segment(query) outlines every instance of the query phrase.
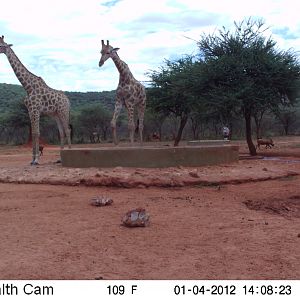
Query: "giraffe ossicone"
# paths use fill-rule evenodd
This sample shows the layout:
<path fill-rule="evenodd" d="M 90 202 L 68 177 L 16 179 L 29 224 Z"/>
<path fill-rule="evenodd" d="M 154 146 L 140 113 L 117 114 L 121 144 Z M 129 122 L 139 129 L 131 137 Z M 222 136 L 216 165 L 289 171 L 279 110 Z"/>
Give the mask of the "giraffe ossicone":
<path fill-rule="evenodd" d="M 138 125 L 140 140 L 141 145 L 143 141 L 143 128 L 144 116 L 146 104 L 146 94 L 144 86 L 137 80 L 133 76 L 128 66 L 125 62 L 121 60 L 117 52 L 120 48 L 115 48 L 110 45 L 108 39 L 106 45 L 102 39 L 101 57 L 99 63 L 99 68 L 103 65 L 107 59 L 111 58 L 119 72 L 119 83 L 116 92 L 115 108 L 111 124 L 113 135 L 114 144 L 118 144 L 117 139 L 116 129 L 116 125 L 117 119 L 121 111 L 123 104 L 126 107 L 128 115 L 128 126 L 130 137 L 130 141 L 132 145 L 134 141 L 135 124 L 134 119 L 134 109 L 137 108 L 138 118 Z"/>
<path fill-rule="evenodd" d="M 41 114 L 49 115 L 55 119 L 60 133 L 61 148 L 64 148 L 64 139 L 67 138 L 69 149 L 71 146 L 71 140 L 70 136 L 71 132 L 69 121 L 70 115 L 70 102 L 66 95 L 61 91 L 50 88 L 41 77 L 37 76 L 32 73 L 24 66 L 11 48 L 12 44 L 7 44 L 4 40 L 3 34 L 0 38 L 0 53 L 5 54 L 16 76 L 25 90 L 27 94 L 24 101 L 26 107 L 27 107 L 30 119 L 32 132 L 32 156 L 33 156 L 31 164 L 38 164 L 39 156 L 39 139 L 40 133 L 39 126 Z"/>

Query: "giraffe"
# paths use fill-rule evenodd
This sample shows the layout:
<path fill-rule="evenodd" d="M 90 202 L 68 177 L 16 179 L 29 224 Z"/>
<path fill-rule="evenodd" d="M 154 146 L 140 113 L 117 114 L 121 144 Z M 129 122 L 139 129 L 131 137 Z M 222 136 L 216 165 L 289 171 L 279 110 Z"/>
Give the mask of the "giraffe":
<path fill-rule="evenodd" d="M 111 58 L 119 72 L 119 83 L 116 92 L 115 108 L 111 124 L 113 134 L 113 138 L 115 145 L 117 145 L 116 124 L 117 119 L 124 103 L 128 113 L 128 127 L 130 135 L 130 139 L 131 145 L 133 145 L 134 139 L 135 124 L 134 123 L 134 108 L 137 107 L 138 117 L 138 124 L 140 140 L 140 144 L 142 145 L 143 139 L 143 125 L 144 115 L 146 103 L 146 94 L 144 86 L 140 82 L 135 79 L 130 70 L 127 64 L 119 58 L 117 52 L 120 48 L 114 48 L 110 45 L 108 40 L 106 46 L 103 39 L 102 41 L 101 58 L 99 62 L 99 68 L 103 65 L 107 59 Z"/>
<path fill-rule="evenodd" d="M 32 156 L 33 156 L 31 164 L 34 165 L 38 164 L 39 158 L 39 141 L 40 131 L 39 129 L 40 115 L 45 114 L 53 117 L 56 121 L 60 133 L 61 149 L 64 149 L 64 139 L 66 135 L 69 148 L 71 147 L 69 120 L 69 113 L 70 105 L 69 100 L 65 94 L 61 91 L 56 90 L 49 87 L 42 78 L 35 75 L 26 69 L 26 68 L 21 62 L 12 49 L 12 44 L 7 44 L 4 40 L 4 36 L 0 37 L 0 52 L 5 54 L 16 76 L 25 90 L 27 94 L 24 100 L 25 105 L 28 111 L 30 119 L 32 132 Z"/>

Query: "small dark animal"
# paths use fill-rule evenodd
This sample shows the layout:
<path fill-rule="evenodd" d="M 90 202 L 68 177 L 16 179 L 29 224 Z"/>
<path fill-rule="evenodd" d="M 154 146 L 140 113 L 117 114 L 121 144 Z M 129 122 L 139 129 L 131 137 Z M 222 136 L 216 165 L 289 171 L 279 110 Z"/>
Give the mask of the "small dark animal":
<path fill-rule="evenodd" d="M 272 149 L 270 148 L 274 147 L 274 143 L 272 139 L 271 138 L 267 139 L 258 139 L 257 142 L 257 147 L 259 150 L 261 145 L 265 145 L 266 147 L 265 146 L 266 150 L 268 148 Z"/>
<path fill-rule="evenodd" d="M 43 152 L 44 146 L 40 145 L 39 146 L 39 153 L 41 157 L 43 154 Z"/>
<path fill-rule="evenodd" d="M 156 132 L 154 132 L 153 134 L 152 132 L 152 137 L 150 138 L 154 141 L 161 141 L 160 135 Z"/>

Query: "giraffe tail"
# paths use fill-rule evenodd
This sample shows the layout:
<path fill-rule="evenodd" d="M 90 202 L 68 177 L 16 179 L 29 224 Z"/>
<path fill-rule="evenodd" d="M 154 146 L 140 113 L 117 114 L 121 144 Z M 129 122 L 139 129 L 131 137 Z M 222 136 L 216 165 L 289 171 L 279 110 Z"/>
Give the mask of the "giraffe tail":
<path fill-rule="evenodd" d="M 73 125 L 71 124 L 69 124 L 70 134 L 71 141 L 73 141 L 73 133 L 74 133 L 73 129 Z"/>

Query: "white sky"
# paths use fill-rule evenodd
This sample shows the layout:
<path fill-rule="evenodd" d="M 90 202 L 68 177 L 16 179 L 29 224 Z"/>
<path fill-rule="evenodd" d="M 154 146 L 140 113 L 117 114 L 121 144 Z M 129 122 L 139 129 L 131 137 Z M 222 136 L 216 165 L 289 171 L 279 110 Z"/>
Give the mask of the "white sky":
<path fill-rule="evenodd" d="M 5 35 L 5 41 L 14 45 L 13 49 L 25 66 L 33 73 L 42 77 L 51 87 L 68 91 L 96 91 L 111 90 L 117 88 L 119 73 L 110 59 L 102 68 L 98 67 L 100 56 L 101 39 L 110 40 L 110 45 L 120 48 L 119 55 L 129 66 L 136 79 L 143 81 L 150 80 L 145 74 L 150 70 L 156 70 L 163 63 L 164 59 L 175 59 L 187 54 L 197 54 L 197 44 L 184 36 L 199 40 L 202 34 L 212 32 L 224 26 L 229 29 L 235 20 L 239 22 L 247 17 L 262 18 L 270 29 L 270 33 L 278 43 L 278 47 L 284 50 L 292 48 L 296 51 L 300 51 L 300 25 L 299 10 L 295 0 L 252 0 L 248 1 L 234 0 L 99 0 L 2 0 L 0 11 L 0 35 Z M 4 54 L 0 54 L 0 83 L 19 83 Z"/>

